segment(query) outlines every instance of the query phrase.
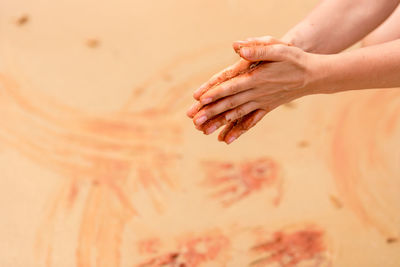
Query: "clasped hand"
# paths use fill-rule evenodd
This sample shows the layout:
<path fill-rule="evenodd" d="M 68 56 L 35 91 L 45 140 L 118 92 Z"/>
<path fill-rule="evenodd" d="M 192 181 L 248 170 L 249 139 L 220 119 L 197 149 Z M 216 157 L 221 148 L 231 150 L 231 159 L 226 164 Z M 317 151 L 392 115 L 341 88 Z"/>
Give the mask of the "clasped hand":
<path fill-rule="evenodd" d="M 317 55 L 304 52 L 299 48 L 290 45 L 271 37 L 259 37 L 236 42 L 232 46 L 241 58 L 238 62 L 215 75 L 194 92 L 194 98 L 198 101 L 188 110 L 187 115 L 192 118 L 196 128 L 206 134 L 211 134 L 224 125 L 226 126 L 220 133 L 218 139 L 229 144 L 255 125 L 268 113 L 281 105 L 298 98 L 312 93 L 313 73 L 313 68 Z"/>

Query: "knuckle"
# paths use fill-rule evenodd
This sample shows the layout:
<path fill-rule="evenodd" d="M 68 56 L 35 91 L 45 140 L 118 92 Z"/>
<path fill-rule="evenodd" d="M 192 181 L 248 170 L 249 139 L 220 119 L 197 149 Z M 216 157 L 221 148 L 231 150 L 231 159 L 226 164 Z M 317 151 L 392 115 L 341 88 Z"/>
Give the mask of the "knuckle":
<path fill-rule="evenodd" d="M 243 106 L 241 106 L 235 109 L 236 117 L 239 118 L 243 117 L 246 113 L 246 111 Z"/>
<path fill-rule="evenodd" d="M 285 45 L 279 44 L 275 45 L 274 44 L 274 48 L 275 52 L 280 53 L 286 52 L 286 48 Z"/>
<path fill-rule="evenodd" d="M 218 128 L 222 126 L 224 121 L 224 118 L 219 117 L 214 120 L 213 121 L 213 125 Z"/>
<path fill-rule="evenodd" d="M 233 85 L 230 85 L 229 90 L 231 93 L 235 94 L 239 92 L 240 87 L 235 84 L 231 84 Z"/>
<path fill-rule="evenodd" d="M 251 128 L 252 128 L 253 124 L 252 126 L 252 120 L 247 120 L 247 121 L 243 123 L 243 130 L 247 131 L 248 130 Z"/>
<path fill-rule="evenodd" d="M 228 92 L 230 87 L 225 83 L 220 85 L 219 85 L 217 89 L 216 91 L 215 89 L 215 93 L 214 96 L 216 97 L 220 97 Z"/>
<path fill-rule="evenodd" d="M 226 80 L 226 74 L 225 72 L 223 73 L 217 77 L 216 77 L 215 81 L 217 84 L 221 83 Z"/>
<path fill-rule="evenodd" d="M 265 102 L 261 100 L 254 100 L 252 106 L 254 110 L 261 109 L 263 109 L 263 105 L 265 105 Z"/>
<path fill-rule="evenodd" d="M 203 113 L 202 116 L 207 116 L 205 117 L 210 118 L 213 114 L 213 110 L 215 109 L 211 106 L 212 107 L 207 107 L 203 109 Z"/>
<path fill-rule="evenodd" d="M 229 79 L 234 76 L 234 70 L 231 68 L 229 68 L 225 70 L 224 76 L 228 79 Z"/>
<path fill-rule="evenodd" d="M 252 58 L 259 56 L 259 52 L 260 50 L 256 48 L 249 48 L 247 51 L 247 57 L 251 59 Z"/>
<path fill-rule="evenodd" d="M 257 101 L 257 99 L 253 100 L 248 103 L 248 110 L 250 111 L 255 110 L 260 108 L 261 104 L 261 102 Z"/>
<path fill-rule="evenodd" d="M 263 58 L 267 56 L 268 47 L 266 46 L 262 47 L 257 48 L 255 52 L 256 52 L 255 55 L 256 56 L 259 58 Z"/>
<path fill-rule="evenodd" d="M 232 94 L 230 93 L 234 93 L 235 87 L 235 85 L 231 83 L 230 83 L 228 84 L 227 84 L 223 86 L 222 86 L 221 90 L 222 94 L 227 95 Z"/>
<path fill-rule="evenodd" d="M 235 103 L 234 99 L 233 99 L 230 97 L 226 99 L 226 106 L 230 109 L 234 107 L 236 103 Z"/>
<path fill-rule="evenodd" d="M 288 53 L 290 57 L 291 56 L 294 59 L 298 60 L 305 56 L 306 54 L 307 56 L 307 53 L 303 53 L 304 51 L 299 48 L 295 47 L 290 48 L 292 49 L 288 49 Z"/>
<path fill-rule="evenodd" d="M 261 109 L 268 113 L 269 111 L 270 113 L 271 109 L 270 105 L 267 105 L 265 106 Z"/>
<path fill-rule="evenodd" d="M 220 73 L 215 74 L 211 77 L 210 82 L 211 83 L 215 82 L 220 78 L 223 73 L 224 72 L 220 72 Z"/>
<path fill-rule="evenodd" d="M 242 122 L 240 123 L 236 126 L 238 131 L 241 132 L 248 130 L 246 128 L 245 122 Z"/>

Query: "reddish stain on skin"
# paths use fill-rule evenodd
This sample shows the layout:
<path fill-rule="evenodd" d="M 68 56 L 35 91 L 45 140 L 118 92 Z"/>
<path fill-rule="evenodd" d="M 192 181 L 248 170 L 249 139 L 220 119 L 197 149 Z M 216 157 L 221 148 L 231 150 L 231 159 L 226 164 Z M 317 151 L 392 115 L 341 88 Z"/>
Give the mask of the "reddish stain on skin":
<path fill-rule="evenodd" d="M 136 266 L 141 267 L 165 267 L 169 266 L 173 267 L 177 266 L 182 267 L 197 267 L 208 262 L 219 260 L 222 261 L 226 260 L 226 252 L 229 247 L 230 243 L 229 239 L 225 236 L 216 231 L 204 234 L 201 236 L 189 236 L 182 238 L 178 242 L 177 248 L 175 251 L 167 253 L 157 257 L 154 257 Z"/>
<path fill-rule="evenodd" d="M 161 246 L 161 240 L 158 238 L 148 238 L 150 239 L 141 240 L 138 244 L 138 252 L 141 254 L 153 254 L 158 252 Z"/>
<path fill-rule="evenodd" d="M 253 193 L 259 192 L 267 188 L 272 190 L 272 204 L 278 206 L 281 200 L 283 192 L 283 181 L 279 174 L 279 168 L 277 163 L 271 159 L 266 157 L 240 162 L 224 162 L 204 161 L 202 165 L 205 171 L 206 177 L 202 184 L 213 189 L 212 197 L 217 199 L 225 206 L 229 206 L 247 197 Z"/>
<path fill-rule="evenodd" d="M 314 267 L 327 266 L 330 260 L 326 255 L 327 249 L 325 245 L 324 232 L 320 230 L 311 227 L 294 231 L 277 231 L 263 241 L 259 242 L 250 250 L 260 257 L 248 265 L 260 267 L 265 266 L 275 266 L 288 267 L 299 266 L 303 264 Z"/>

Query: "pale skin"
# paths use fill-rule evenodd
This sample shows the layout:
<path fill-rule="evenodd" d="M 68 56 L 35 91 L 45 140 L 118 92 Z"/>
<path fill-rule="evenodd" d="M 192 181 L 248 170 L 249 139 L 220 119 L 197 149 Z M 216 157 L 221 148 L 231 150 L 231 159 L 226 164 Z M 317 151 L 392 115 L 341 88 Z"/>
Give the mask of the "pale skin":
<path fill-rule="evenodd" d="M 307 17 L 288 32 L 281 40 L 271 37 L 252 38 L 234 43 L 233 47 L 241 58 L 238 62 L 217 74 L 195 91 L 194 97 L 197 101 L 187 112 L 188 116 L 193 119 L 196 128 L 209 135 L 222 126 L 226 125 L 217 138 L 229 144 L 255 125 L 269 112 L 281 105 L 307 95 L 376 88 L 387 88 L 400 87 L 400 9 L 398 0 L 325 0 L 320 3 Z M 348 52 L 338 53 L 365 37 L 362 46 L 368 46 Z"/>

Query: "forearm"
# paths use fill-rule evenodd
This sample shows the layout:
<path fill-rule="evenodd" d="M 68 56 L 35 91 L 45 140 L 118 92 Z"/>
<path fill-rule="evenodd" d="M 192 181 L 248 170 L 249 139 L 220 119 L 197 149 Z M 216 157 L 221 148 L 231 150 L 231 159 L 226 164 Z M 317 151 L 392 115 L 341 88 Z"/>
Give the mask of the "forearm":
<path fill-rule="evenodd" d="M 324 54 L 328 54 L 337 53 L 356 43 L 382 23 L 393 11 L 400 2 L 397 0 L 322 0 L 308 16 L 289 31 L 282 39 L 285 42 L 290 43 L 308 52 Z"/>
<path fill-rule="evenodd" d="M 314 65 L 314 69 L 311 76 L 310 87 L 313 93 L 333 93 L 342 91 L 353 90 L 377 88 L 387 88 L 400 87 L 400 39 L 394 41 L 379 45 L 363 48 L 348 52 L 332 55 L 314 55 L 318 58 Z"/>

